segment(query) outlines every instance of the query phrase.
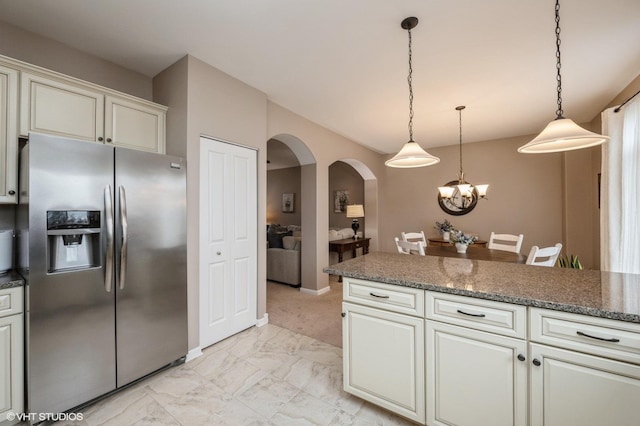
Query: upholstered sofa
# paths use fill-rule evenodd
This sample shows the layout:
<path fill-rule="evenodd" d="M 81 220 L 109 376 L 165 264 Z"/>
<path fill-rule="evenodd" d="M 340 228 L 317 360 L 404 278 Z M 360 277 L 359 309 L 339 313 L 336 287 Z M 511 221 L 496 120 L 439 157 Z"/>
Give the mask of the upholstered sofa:
<path fill-rule="evenodd" d="M 281 227 L 267 234 L 269 246 L 267 250 L 267 279 L 271 281 L 275 281 L 295 286 L 301 286 L 301 238 L 299 227 L 290 226 L 286 228 Z"/>

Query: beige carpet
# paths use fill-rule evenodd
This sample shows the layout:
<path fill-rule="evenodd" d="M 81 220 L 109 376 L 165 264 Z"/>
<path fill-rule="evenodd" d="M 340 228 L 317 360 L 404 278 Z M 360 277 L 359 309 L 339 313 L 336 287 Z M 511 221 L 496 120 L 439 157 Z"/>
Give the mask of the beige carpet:
<path fill-rule="evenodd" d="M 267 281 L 267 312 L 269 316 L 269 322 L 276 325 L 330 344 L 342 348 L 342 322 L 341 313 L 342 291 L 342 283 L 337 282 L 337 277 L 332 276 L 330 280 L 330 291 L 322 295 L 318 296 L 301 293 L 299 288 L 293 288 L 288 285 Z"/>

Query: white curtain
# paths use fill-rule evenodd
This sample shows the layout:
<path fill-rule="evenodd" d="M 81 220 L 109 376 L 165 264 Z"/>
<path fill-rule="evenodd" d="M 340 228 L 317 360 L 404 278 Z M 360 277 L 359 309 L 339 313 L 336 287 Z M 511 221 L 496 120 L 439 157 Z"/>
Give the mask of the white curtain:
<path fill-rule="evenodd" d="M 601 269 L 607 271 L 640 274 L 640 96 L 627 103 L 617 114 L 612 108 L 602 112 L 603 132 L 611 138 L 609 142 L 602 145 L 601 192 Z"/>

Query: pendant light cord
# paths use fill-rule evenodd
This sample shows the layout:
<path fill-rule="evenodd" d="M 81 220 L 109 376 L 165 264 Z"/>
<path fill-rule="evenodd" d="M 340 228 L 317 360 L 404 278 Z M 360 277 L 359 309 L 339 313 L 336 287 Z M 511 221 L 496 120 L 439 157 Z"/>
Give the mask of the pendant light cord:
<path fill-rule="evenodd" d="M 462 151 L 462 121 L 461 116 L 463 107 L 458 107 L 459 115 L 459 143 L 460 165 L 460 171 L 459 180 L 463 180 L 464 173 L 463 172 Z"/>
<path fill-rule="evenodd" d="M 556 38 L 556 54 L 557 64 L 556 62 L 557 74 L 556 78 L 557 80 L 557 102 L 558 108 L 556 112 L 556 119 L 563 119 L 562 99 L 561 95 L 562 89 L 561 64 L 561 54 L 560 47 L 561 43 L 560 36 L 561 29 L 560 28 L 560 18 L 559 11 L 560 9 L 559 0 L 556 0 L 555 11 L 555 20 L 556 26 L 555 30 Z"/>
<path fill-rule="evenodd" d="M 409 27 L 408 32 L 409 47 L 408 54 L 409 71 L 407 80 L 409 88 L 409 121 L 408 125 L 409 133 L 409 141 L 413 142 L 413 107 L 413 102 L 412 79 L 412 51 L 411 47 L 412 43 L 411 34 L 411 30 Z"/>

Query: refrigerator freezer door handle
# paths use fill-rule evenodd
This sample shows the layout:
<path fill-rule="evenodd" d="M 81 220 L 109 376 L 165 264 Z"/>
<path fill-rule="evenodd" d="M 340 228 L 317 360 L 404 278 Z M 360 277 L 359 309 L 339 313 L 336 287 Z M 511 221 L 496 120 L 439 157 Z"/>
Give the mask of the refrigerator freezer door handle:
<path fill-rule="evenodd" d="M 114 233 L 113 206 L 113 197 L 110 185 L 106 185 L 104 192 L 104 198 L 106 221 L 105 221 L 107 244 L 105 256 L 105 263 L 104 284 L 106 292 L 111 292 L 113 276 L 113 255 Z"/>
<path fill-rule="evenodd" d="M 120 264 L 119 287 L 122 291 L 124 289 L 127 264 L 128 229 L 127 209 L 126 202 L 126 195 L 124 186 L 119 186 L 120 204 L 120 209 L 122 232 L 122 242 L 120 254 Z"/>

